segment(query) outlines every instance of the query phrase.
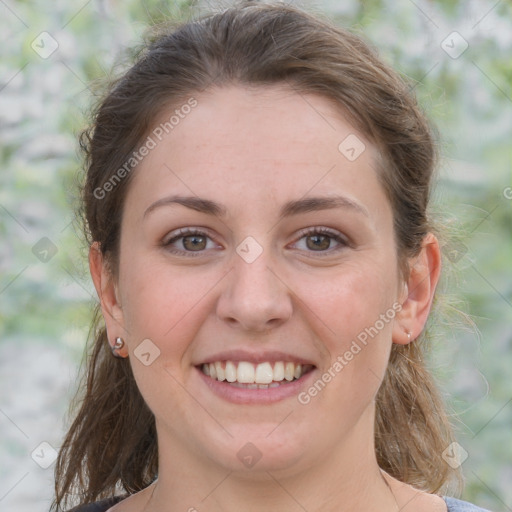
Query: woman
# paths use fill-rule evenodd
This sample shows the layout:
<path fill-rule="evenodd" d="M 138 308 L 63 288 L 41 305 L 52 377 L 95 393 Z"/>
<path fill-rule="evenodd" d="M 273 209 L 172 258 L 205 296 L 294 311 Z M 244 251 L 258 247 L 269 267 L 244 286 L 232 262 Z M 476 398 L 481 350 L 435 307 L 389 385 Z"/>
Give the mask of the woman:
<path fill-rule="evenodd" d="M 87 387 L 81 407 L 61 449 L 56 470 L 56 511 L 75 501 L 78 511 L 125 512 L 267 510 L 368 510 L 413 512 L 483 510 L 442 494 L 459 475 L 442 457 L 452 442 L 450 426 L 436 387 L 422 360 L 422 345 L 441 267 L 439 243 L 426 215 L 436 154 L 431 130 L 405 83 L 356 36 L 287 4 L 242 4 L 159 36 L 106 96 L 82 142 L 87 156 L 87 174 L 83 191 L 83 219 L 90 246 L 90 267 L 105 325 L 97 317 L 94 349 L 89 361 Z"/>

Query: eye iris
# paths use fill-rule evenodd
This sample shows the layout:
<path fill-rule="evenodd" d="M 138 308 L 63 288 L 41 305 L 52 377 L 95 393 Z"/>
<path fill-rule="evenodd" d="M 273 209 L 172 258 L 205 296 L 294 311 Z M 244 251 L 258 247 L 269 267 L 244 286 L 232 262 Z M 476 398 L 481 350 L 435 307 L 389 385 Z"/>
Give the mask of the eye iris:
<path fill-rule="evenodd" d="M 206 243 L 206 237 L 198 235 L 191 235 L 183 237 L 183 245 L 185 249 L 193 251 L 205 249 Z"/>
<path fill-rule="evenodd" d="M 324 250 L 329 248 L 330 244 L 330 237 L 325 235 L 320 235 L 311 235 L 307 237 L 306 242 L 308 248 L 315 250 Z"/>

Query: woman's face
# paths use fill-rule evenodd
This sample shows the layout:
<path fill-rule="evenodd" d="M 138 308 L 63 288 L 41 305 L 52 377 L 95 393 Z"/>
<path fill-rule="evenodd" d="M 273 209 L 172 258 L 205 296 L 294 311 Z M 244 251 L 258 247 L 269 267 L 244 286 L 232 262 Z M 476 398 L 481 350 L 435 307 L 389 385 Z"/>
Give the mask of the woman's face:
<path fill-rule="evenodd" d="M 182 464 L 220 465 L 228 470 L 293 472 L 335 455 L 355 457 L 372 449 L 374 398 L 383 378 L 404 297 L 399 278 L 391 207 L 379 182 L 375 148 L 345 120 L 327 99 L 313 95 L 300 95 L 285 87 L 246 88 L 230 86 L 194 96 L 198 104 L 179 120 L 162 140 L 151 134 L 156 144 L 137 168 L 126 199 L 121 234 L 119 278 L 115 286 L 119 307 L 115 328 L 127 341 L 131 365 L 140 390 L 156 418 L 160 450 L 167 450 Z M 158 123 L 168 121 L 174 111 L 164 112 Z"/>

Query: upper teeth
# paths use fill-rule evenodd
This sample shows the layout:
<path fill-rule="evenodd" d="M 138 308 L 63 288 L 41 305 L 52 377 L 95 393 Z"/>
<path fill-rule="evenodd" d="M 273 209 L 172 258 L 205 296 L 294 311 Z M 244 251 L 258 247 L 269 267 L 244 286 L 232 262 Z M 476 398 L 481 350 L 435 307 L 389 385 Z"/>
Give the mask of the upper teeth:
<path fill-rule="evenodd" d="M 311 365 L 304 365 L 279 361 L 274 363 L 273 365 L 269 362 L 265 362 L 255 365 L 252 363 L 243 361 L 237 362 L 227 361 L 225 362 L 220 361 L 213 363 L 206 363 L 202 365 L 202 372 L 216 380 L 223 381 L 245 383 L 268 384 L 274 381 L 278 382 L 284 380 L 291 381 L 299 378 L 311 368 Z"/>

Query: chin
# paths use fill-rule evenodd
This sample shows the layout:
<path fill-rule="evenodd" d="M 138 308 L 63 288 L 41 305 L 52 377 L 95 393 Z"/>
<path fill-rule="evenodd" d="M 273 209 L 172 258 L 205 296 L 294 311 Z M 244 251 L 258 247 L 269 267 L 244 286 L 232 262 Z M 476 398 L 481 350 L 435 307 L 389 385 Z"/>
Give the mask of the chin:
<path fill-rule="evenodd" d="M 239 425 L 228 428 L 233 437 L 225 436 L 222 443 L 215 442 L 217 454 L 212 454 L 217 463 L 229 471 L 236 472 L 249 478 L 255 478 L 268 479 L 267 472 L 283 471 L 288 472 L 301 465 L 301 461 L 306 459 L 312 448 L 312 433 L 299 435 L 299 432 L 290 432 L 288 422 L 286 421 L 278 427 L 275 422 L 271 424 L 267 423 L 256 426 Z"/>

